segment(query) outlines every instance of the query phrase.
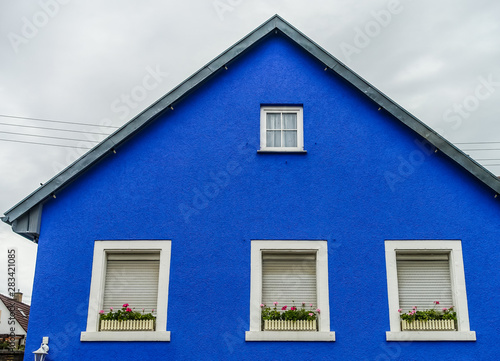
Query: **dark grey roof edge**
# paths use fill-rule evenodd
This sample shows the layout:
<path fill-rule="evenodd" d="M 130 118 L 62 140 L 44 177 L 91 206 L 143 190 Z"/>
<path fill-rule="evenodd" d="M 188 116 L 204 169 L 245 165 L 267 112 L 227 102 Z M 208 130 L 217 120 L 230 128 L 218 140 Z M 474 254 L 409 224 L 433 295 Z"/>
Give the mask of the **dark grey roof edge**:
<path fill-rule="evenodd" d="M 3 222 L 10 224 L 25 213 L 32 207 L 50 197 L 69 183 L 81 173 L 104 157 L 126 140 L 153 120 L 155 116 L 171 107 L 174 103 L 184 96 L 214 73 L 223 67 L 270 32 L 275 29 L 274 18 L 273 17 L 227 50 L 215 58 L 187 79 L 154 103 L 81 157 L 14 206 L 4 213 L 6 217 L 0 217 Z"/>
<path fill-rule="evenodd" d="M 183 82 L 108 137 L 76 161 L 6 212 L 2 220 L 9 224 L 27 212 L 33 207 L 47 199 L 67 185 L 83 172 L 107 155 L 114 149 L 152 121 L 159 114 L 167 110 L 176 102 L 256 43 L 273 31 L 277 29 L 284 34 L 333 71 L 360 90 L 381 107 L 385 109 L 405 124 L 496 192 L 500 194 L 500 182 L 497 177 L 469 157 L 459 149 L 408 112 L 362 78 L 333 56 L 279 16 L 275 15 L 260 26 L 207 64 Z"/>

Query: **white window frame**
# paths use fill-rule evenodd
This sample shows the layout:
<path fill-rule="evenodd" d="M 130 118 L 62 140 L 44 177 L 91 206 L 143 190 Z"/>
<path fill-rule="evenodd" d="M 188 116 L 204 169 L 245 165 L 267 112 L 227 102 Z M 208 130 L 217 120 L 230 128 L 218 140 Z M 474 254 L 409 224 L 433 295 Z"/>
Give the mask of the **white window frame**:
<path fill-rule="evenodd" d="M 291 240 L 251 240 L 251 278 L 250 301 L 250 330 L 245 332 L 245 341 L 335 341 L 335 332 L 330 331 L 329 299 L 328 280 L 328 266 L 327 241 Z M 319 331 L 261 331 L 261 307 L 260 307 L 262 296 L 262 252 L 269 251 L 278 251 L 282 251 L 291 250 L 316 251 L 317 307 L 321 310 L 318 317 Z"/>
<path fill-rule="evenodd" d="M 170 266 L 171 252 L 171 240 L 132 240 L 130 241 L 95 241 L 91 283 L 86 331 L 81 332 L 81 341 L 170 341 L 170 331 L 166 331 L 167 321 L 168 291 Z M 155 331 L 99 331 L 99 312 L 102 308 L 105 282 L 107 255 L 108 252 L 118 252 L 142 252 L 146 251 L 159 252 L 160 256 L 157 305 L 156 326 Z"/>
<path fill-rule="evenodd" d="M 303 106 L 261 106 L 260 125 L 260 148 L 259 152 L 300 152 L 307 153 L 304 149 L 303 124 Z M 277 112 L 281 113 L 285 112 L 297 114 L 297 147 L 266 147 L 266 136 L 267 132 L 266 121 L 266 113 L 272 113 Z"/>
<path fill-rule="evenodd" d="M 474 331 L 470 331 L 464 270 L 461 241 L 459 240 L 385 240 L 385 246 L 388 298 L 390 322 L 390 331 L 386 331 L 386 341 L 476 341 L 476 335 Z M 457 319 L 458 331 L 401 331 L 400 313 L 398 313 L 399 305 L 398 279 L 396 255 L 396 251 L 411 251 L 417 253 L 429 251 L 449 252 L 449 258 L 452 292 L 455 311 L 457 312 Z"/>

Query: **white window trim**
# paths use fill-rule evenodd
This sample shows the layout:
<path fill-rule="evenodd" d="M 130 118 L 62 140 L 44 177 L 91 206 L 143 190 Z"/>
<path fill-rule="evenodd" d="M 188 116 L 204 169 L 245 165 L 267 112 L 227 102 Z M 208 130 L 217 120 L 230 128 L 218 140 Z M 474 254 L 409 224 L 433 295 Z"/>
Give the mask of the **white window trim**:
<path fill-rule="evenodd" d="M 409 240 L 385 240 L 385 247 L 388 297 L 390 323 L 390 331 L 386 332 L 386 341 L 476 341 L 476 335 L 474 331 L 470 331 L 464 271 L 461 242 L 460 240 L 433 240 L 429 241 Z M 396 250 L 418 251 L 423 251 L 432 250 L 449 252 L 450 256 L 449 260 L 454 304 L 457 315 L 457 319 L 458 331 L 401 331 L 400 314 L 398 313 L 399 305 L 398 280 L 397 273 Z"/>
<path fill-rule="evenodd" d="M 327 241 L 287 240 L 252 240 L 251 245 L 251 278 L 250 301 L 250 330 L 245 332 L 245 341 L 335 341 L 335 332 L 330 331 L 329 299 L 328 282 L 328 266 Z M 318 318 L 319 324 L 319 331 L 315 332 L 309 331 L 261 331 L 261 309 L 260 305 L 262 297 L 262 251 L 270 251 L 272 250 L 317 250 L 317 256 L 316 274 L 317 282 L 317 306 L 321 311 Z"/>
<path fill-rule="evenodd" d="M 303 106 L 261 106 L 260 125 L 260 148 L 259 152 L 300 152 L 307 153 L 304 149 L 303 130 Z M 269 112 L 297 112 L 297 147 L 266 147 L 266 114 Z"/>
<path fill-rule="evenodd" d="M 87 328 L 85 332 L 81 332 L 81 341 L 170 341 L 170 331 L 166 331 L 167 321 L 168 291 L 171 251 L 171 240 L 134 240 L 132 241 L 95 241 L 90 293 L 87 323 Z M 160 251 L 160 257 L 158 289 L 156 325 L 156 331 L 140 331 L 98 332 L 99 320 L 99 312 L 102 308 L 105 276 L 106 268 L 106 252 L 125 251 L 146 251 Z"/>

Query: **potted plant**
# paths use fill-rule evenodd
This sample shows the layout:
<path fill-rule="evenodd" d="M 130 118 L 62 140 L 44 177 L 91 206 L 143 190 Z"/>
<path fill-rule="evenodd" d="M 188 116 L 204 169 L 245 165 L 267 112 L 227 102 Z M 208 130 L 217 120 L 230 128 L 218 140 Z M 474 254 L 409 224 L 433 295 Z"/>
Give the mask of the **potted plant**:
<path fill-rule="evenodd" d="M 398 310 L 401 318 L 401 331 L 445 331 L 456 330 L 456 319 L 457 321 L 456 313 L 453 306 L 436 311 L 436 307 L 441 303 L 438 301 L 434 301 L 434 307 L 435 308 L 421 311 L 417 310 L 417 306 L 414 306 L 412 310 L 407 313 L 402 313 L 401 309 Z"/>
<path fill-rule="evenodd" d="M 120 310 L 115 312 L 111 306 L 109 313 L 105 313 L 103 309 L 99 312 L 100 316 L 100 331 L 154 331 L 155 327 L 155 318 L 152 313 L 144 313 L 144 308 L 141 312 L 137 312 L 130 308 L 128 303 L 125 303 Z"/>
<path fill-rule="evenodd" d="M 294 306 L 288 307 L 290 306 L 284 305 L 279 311 L 278 306 L 278 302 L 274 302 L 274 308 L 268 307 L 264 304 L 260 304 L 264 331 L 317 331 L 317 316 L 320 312 L 320 309 L 314 309 L 313 304 L 309 304 L 310 310 L 305 310 L 305 303 L 303 302 L 300 309 Z"/>

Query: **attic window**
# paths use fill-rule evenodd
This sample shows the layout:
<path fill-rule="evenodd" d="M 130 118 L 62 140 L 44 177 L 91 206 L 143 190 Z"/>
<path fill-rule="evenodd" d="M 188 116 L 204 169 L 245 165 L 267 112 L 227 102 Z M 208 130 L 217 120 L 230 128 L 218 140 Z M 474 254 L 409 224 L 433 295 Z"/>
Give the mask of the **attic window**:
<path fill-rule="evenodd" d="M 303 139 L 303 111 L 302 106 L 261 106 L 261 116 L 260 127 L 261 131 L 260 142 L 260 152 L 304 152 Z"/>

